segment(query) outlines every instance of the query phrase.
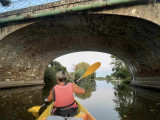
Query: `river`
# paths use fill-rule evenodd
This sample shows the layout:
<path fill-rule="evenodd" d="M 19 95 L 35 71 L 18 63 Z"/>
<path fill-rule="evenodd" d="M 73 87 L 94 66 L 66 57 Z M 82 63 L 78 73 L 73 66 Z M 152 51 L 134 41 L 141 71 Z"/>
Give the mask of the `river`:
<path fill-rule="evenodd" d="M 83 80 L 78 84 L 86 90 L 86 94 L 82 95 L 75 94 L 75 98 L 98 120 L 160 120 L 160 92 L 158 92 L 132 87 L 127 85 L 123 85 L 117 84 L 113 81 L 111 82 L 104 80 L 87 80 L 83 81 Z M 34 120 L 34 118 L 31 114 L 27 113 L 27 109 L 33 106 L 38 105 L 42 105 L 43 103 L 43 99 L 48 95 L 49 89 L 48 87 L 38 86 L 40 87 L 28 87 L 15 89 L 5 90 L 1 90 L 0 93 L 0 120 Z"/>

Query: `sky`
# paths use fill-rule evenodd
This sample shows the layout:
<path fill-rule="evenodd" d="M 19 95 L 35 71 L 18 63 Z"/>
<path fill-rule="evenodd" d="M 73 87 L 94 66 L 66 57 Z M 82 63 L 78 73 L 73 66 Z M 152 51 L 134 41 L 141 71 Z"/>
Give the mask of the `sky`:
<path fill-rule="evenodd" d="M 73 71 L 74 66 L 81 62 L 85 62 L 90 64 L 91 65 L 96 62 L 101 62 L 101 66 L 100 67 L 96 72 L 96 76 L 99 77 L 106 77 L 106 75 L 110 75 L 112 72 L 112 68 L 110 64 L 111 62 L 110 54 L 108 54 L 100 52 L 91 52 L 88 51 L 84 52 L 78 52 L 65 55 L 62 56 L 55 59 L 55 60 L 59 62 L 64 66 L 66 67 L 68 72 L 73 72 L 74 70 Z"/>

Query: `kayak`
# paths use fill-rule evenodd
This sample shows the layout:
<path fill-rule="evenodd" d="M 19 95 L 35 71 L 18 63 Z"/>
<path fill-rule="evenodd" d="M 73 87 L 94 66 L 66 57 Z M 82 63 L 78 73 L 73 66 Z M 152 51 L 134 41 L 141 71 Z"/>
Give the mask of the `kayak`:
<path fill-rule="evenodd" d="M 54 106 L 54 102 L 51 103 L 44 111 L 40 116 L 36 115 L 35 114 L 36 113 L 31 113 L 35 116 L 36 116 L 36 120 L 96 120 L 88 111 L 88 110 L 77 101 L 75 100 L 78 106 L 78 108 L 77 113 L 78 113 L 77 115 L 73 117 L 69 117 L 67 118 L 59 116 L 55 116 L 51 114 Z"/>

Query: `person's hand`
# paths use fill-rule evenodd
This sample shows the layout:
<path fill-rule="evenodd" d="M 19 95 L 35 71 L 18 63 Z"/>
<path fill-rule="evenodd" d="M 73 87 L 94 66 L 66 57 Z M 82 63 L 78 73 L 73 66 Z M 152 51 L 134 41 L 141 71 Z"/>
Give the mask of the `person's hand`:
<path fill-rule="evenodd" d="M 77 82 L 78 84 L 77 80 L 74 80 L 75 85 Z"/>
<path fill-rule="evenodd" d="M 44 102 L 47 106 L 49 103 L 46 97 L 44 100 Z"/>
<path fill-rule="evenodd" d="M 80 94 L 84 94 L 85 92 L 85 90 L 74 83 L 72 83 L 73 91 L 74 92 Z"/>

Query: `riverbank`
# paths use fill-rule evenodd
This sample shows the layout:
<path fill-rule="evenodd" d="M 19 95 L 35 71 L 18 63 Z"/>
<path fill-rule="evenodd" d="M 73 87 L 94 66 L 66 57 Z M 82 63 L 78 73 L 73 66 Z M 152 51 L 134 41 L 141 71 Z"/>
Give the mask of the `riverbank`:
<path fill-rule="evenodd" d="M 8 81 L 10 82 L 6 81 L 1 81 L 0 84 L 0 89 L 8 89 L 15 88 L 24 87 L 33 86 L 44 85 L 44 81 L 37 81 L 34 80 L 30 81 Z"/>

